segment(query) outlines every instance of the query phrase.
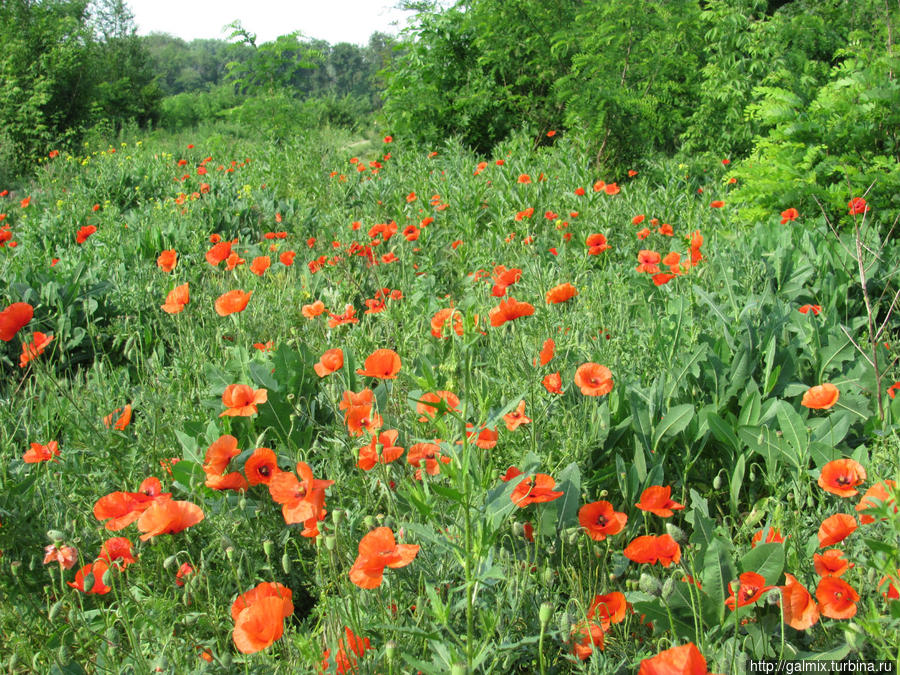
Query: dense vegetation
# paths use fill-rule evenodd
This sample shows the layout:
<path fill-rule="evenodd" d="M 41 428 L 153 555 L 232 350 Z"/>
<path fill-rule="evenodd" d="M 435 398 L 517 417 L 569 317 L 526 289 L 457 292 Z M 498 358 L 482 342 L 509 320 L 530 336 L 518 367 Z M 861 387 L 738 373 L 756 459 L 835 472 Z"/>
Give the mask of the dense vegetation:
<path fill-rule="evenodd" d="M 163 35 L 138 37 L 123 1 L 15 0 L 0 5 L 0 31 L 13 47 L 2 52 L 0 255 L 0 667 L 12 673 L 154 672 L 565 673 L 741 673 L 753 659 L 900 659 L 900 356 L 898 90 L 893 41 L 900 7 L 880 1 L 639 0 L 629 3 L 474 0 L 450 6 L 416 2 L 417 20 L 398 42 L 377 33 L 365 47 L 319 43 L 292 32 L 262 45 L 237 22 L 230 41 L 182 41 Z"/>

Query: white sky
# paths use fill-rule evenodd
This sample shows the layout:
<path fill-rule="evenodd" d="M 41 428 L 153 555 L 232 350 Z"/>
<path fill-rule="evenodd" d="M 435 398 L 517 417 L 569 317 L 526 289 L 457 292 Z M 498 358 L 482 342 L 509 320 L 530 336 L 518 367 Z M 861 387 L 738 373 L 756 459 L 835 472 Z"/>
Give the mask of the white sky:
<path fill-rule="evenodd" d="M 391 0 L 126 0 L 133 13 L 139 34 L 144 35 L 154 32 L 164 32 L 189 41 L 196 38 L 211 39 L 227 39 L 229 32 L 222 29 L 237 18 L 249 32 L 256 34 L 258 44 L 274 40 L 277 36 L 299 30 L 303 37 L 327 40 L 331 44 L 345 42 L 366 45 L 372 32 L 379 31 L 395 35 L 406 25 L 406 17 L 413 13 L 393 9 L 395 2 Z"/>

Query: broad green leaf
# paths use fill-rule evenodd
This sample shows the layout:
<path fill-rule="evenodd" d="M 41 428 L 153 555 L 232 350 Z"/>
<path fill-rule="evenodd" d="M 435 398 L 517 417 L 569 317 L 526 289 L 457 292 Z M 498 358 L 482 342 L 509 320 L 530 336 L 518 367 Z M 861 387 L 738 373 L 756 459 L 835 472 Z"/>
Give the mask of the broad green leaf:
<path fill-rule="evenodd" d="M 659 443 L 664 437 L 676 434 L 685 429 L 693 418 L 695 413 L 694 405 L 687 403 L 670 408 L 666 415 L 656 427 L 654 434 L 653 447 L 654 452 L 658 449 Z"/>
<path fill-rule="evenodd" d="M 741 558 L 741 568 L 743 572 L 756 572 L 764 577 L 768 586 L 777 584 L 783 571 L 785 556 L 784 543 L 764 543 L 758 545 Z"/>
<path fill-rule="evenodd" d="M 719 537 L 714 537 L 709 543 L 703 555 L 702 562 L 703 567 L 701 575 L 704 611 L 704 618 L 714 625 L 723 621 L 725 614 L 725 600 L 728 596 L 728 584 L 737 576 L 731 558 L 730 545 Z"/>

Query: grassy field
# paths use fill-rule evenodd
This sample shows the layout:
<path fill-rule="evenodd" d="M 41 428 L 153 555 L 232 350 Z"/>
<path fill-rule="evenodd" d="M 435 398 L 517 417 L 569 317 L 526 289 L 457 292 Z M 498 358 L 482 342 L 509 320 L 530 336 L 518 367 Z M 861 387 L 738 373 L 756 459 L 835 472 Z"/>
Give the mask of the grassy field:
<path fill-rule="evenodd" d="M 900 516 L 896 512 L 900 411 L 896 298 L 897 232 L 855 193 L 841 212 L 773 214 L 756 223 L 740 215 L 740 188 L 727 158 L 647 162 L 622 175 L 597 175 L 575 137 L 514 138 L 483 159 L 456 147 L 414 148 L 399 137 L 367 140 L 314 131 L 274 140 L 212 126 L 193 134 L 86 146 L 82 156 L 51 153 L 35 179 L 0 197 L 0 412 L 0 657 L 7 672 L 239 672 L 484 673 L 743 672 L 748 658 L 900 659 Z"/>

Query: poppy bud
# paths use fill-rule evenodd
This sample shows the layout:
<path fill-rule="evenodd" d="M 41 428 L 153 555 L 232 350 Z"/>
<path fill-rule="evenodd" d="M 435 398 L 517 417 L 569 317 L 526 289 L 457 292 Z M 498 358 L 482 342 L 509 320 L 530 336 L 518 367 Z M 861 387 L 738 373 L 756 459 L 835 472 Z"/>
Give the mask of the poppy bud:
<path fill-rule="evenodd" d="M 336 548 L 336 537 L 333 535 L 327 535 L 324 539 L 325 546 L 327 550 L 332 551 Z"/>
<path fill-rule="evenodd" d="M 343 519 L 345 512 L 341 509 L 337 509 L 332 511 L 332 522 L 336 527 L 340 525 Z"/>
<path fill-rule="evenodd" d="M 175 555 L 171 555 L 164 560 L 164 567 L 167 571 L 171 571 L 171 570 L 177 563 L 177 559 Z"/>
<path fill-rule="evenodd" d="M 233 664 L 233 660 L 231 654 L 227 651 L 223 651 L 219 656 L 219 660 L 227 673 L 232 668 Z"/>
<path fill-rule="evenodd" d="M 101 579 L 103 585 L 108 587 L 112 585 L 113 581 L 114 572 L 117 568 L 116 565 L 109 566 L 102 576 Z"/>
<path fill-rule="evenodd" d="M 603 491 L 602 489 L 599 495 L 600 498 L 603 499 L 608 496 L 608 491 L 604 489 Z"/>
<path fill-rule="evenodd" d="M 542 630 L 544 630 L 552 617 L 553 611 L 553 604 L 546 601 L 541 604 L 539 611 L 539 617 L 540 623 Z"/>
<path fill-rule="evenodd" d="M 394 519 L 390 516 L 385 516 L 382 522 L 382 526 L 388 527 L 392 529 L 394 529 Z"/>
<path fill-rule="evenodd" d="M 748 477 L 751 482 L 753 482 L 756 480 L 756 476 L 755 471 L 751 468 L 750 473 L 749 471 Z M 761 436 L 759 440 L 760 446 L 762 443 L 762 437 Z"/>
<path fill-rule="evenodd" d="M 286 551 L 282 557 L 281 561 L 282 567 L 286 575 L 291 573 L 292 565 L 291 560 L 289 555 Z"/>
<path fill-rule="evenodd" d="M 78 620 L 78 616 L 75 606 L 69 608 L 67 615 L 67 620 L 69 624 L 73 624 Z"/>
<path fill-rule="evenodd" d="M 641 573 L 638 586 L 641 591 L 650 595 L 659 596 L 661 592 L 661 586 L 658 580 L 654 577 L 646 573 Z"/>
<path fill-rule="evenodd" d="M 232 546 L 228 546 L 227 548 L 226 546 L 225 552 L 226 556 L 229 561 L 233 561 L 234 553 L 234 549 Z"/>
<path fill-rule="evenodd" d="M 112 644 L 113 648 L 117 646 L 117 642 L 118 634 L 116 629 L 114 626 L 110 626 L 105 633 L 105 637 L 108 642 Z"/>
<path fill-rule="evenodd" d="M 153 672 L 163 672 L 168 671 L 169 667 L 169 663 L 167 658 L 162 655 L 153 663 Z"/>
<path fill-rule="evenodd" d="M 522 523 L 517 521 L 512 523 L 512 531 L 515 536 L 519 537 L 524 536 L 524 527 Z"/>
<path fill-rule="evenodd" d="M 766 604 L 769 606 L 776 606 L 780 604 L 781 597 L 781 593 L 780 589 L 773 589 L 773 591 L 768 592 L 766 596 Z"/>
<path fill-rule="evenodd" d="M 675 582 L 674 577 L 669 577 L 662 586 L 661 591 L 661 599 L 665 601 L 671 596 L 674 591 L 675 587 Z"/>
<path fill-rule="evenodd" d="M 811 494 L 807 496 L 806 504 L 807 503 L 807 508 L 814 508 L 815 504 L 815 500 Z"/>
<path fill-rule="evenodd" d="M 581 532 L 580 528 L 571 528 L 568 533 L 567 540 L 568 545 L 575 545 L 579 540 L 581 536 Z"/>
<path fill-rule="evenodd" d="M 570 634 L 572 625 L 573 623 L 570 618 L 569 615 L 564 613 L 560 618 L 558 627 L 561 635 L 566 635 Z"/>
<path fill-rule="evenodd" d="M 542 573 L 542 580 L 545 585 L 551 584 L 553 580 L 553 571 L 550 567 L 546 567 Z"/>
<path fill-rule="evenodd" d="M 60 600 L 53 604 L 49 612 L 48 617 L 50 622 L 54 622 L 59 616 L 61 612 L 63 606 L 63 602 L 64 601 Z"/>
<path fill-rule="evenodd" d="M 195 613 L 191 613 L 186 615 L 183 620 L 184 624 L 189 626 L 196 624 L 199 619 L 199 615 Z"/>
<path fill-rule="evenodd" d="M 29 561 L 29 571 L 33 571 L 36 569 L 37 565 L 37 559 L 36 557 L 32 557 Z"/>
<path fill-rule="evenodd" d="M 246 498 L 242 495 L 239 500 L 238 504 L 239 510 L 243 511 L 246 507 Z"/>
<path fill-rule="evenodd" d="M 46 536 L 52 543 L 57 544 L 64 542 L 65 536 L 61 531 L 51 529 L 46 532 Z"/>
<path fill-rule="evenodd" d="M 183 594 L 182 598 L 182 602 L 186 607 L 190 607 L 192 604 L 192 596 L 190 592 L 186 590 Z"/>
<path fill-rule="evenodd" d="M 713 481 L 713 488 L 717 490 L 721 489 L 722 485 L 722 482 L 721 473 L 720 471 L 715 477 Z"/>
<path fill-rule="evenodd" d="M 263 546 L 264 552 L 267 558 L 271 557 L 273 550 L 273 542 L 267 539 L 263 542 Z"/>
<path fill-rule="evenodd" d="M 375 525 L 375 519 L 372 515 L 367 515 L 363 520 L 364 526 L 368 529 L 373 529 Z"/>
<path fill-rule="evenodd" d="M 862 648 L 861 637 L 862 635 L 858 624 L 851 622 L 844 627 L 844 638 L 848 645 L 854 650 L 858 651 Z"/>
<path fill-rule="evenodd" d="M 84 593 L 90 593 L 93 588 L 95 583 L 95 579 L 93 573 L 85 575 L 83 582 Z"/>
<path fill-rule="evenodd" d="M 63 643 L 60 646 L 57 651 L 57 658 L 60 663 L 68 663 L 69 659 L 69 651 L 67 645 Z"/>
<path fill-rule="evenodd" d="M 684 532 L 678 527 L 670 523 L 665 523 L 665 530 L 677 543 L 682 544 L 686 542 L 686 537 Z"/>
<path fill-rule="evenodd" d="M 385 644 L 386 656 L 388 661 L 392 661 L 395 655 L 396 647 L 396 641 L 390 640 Z"/>

